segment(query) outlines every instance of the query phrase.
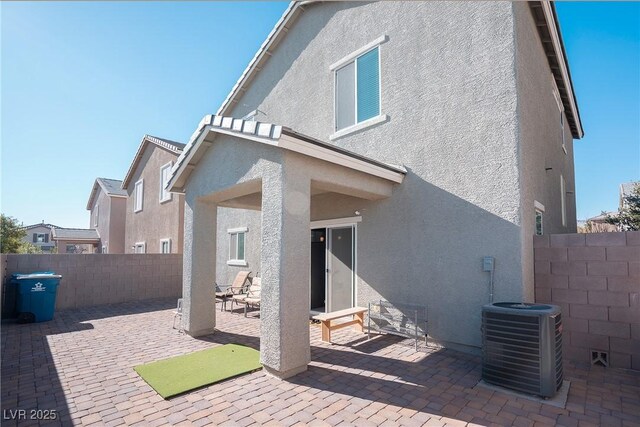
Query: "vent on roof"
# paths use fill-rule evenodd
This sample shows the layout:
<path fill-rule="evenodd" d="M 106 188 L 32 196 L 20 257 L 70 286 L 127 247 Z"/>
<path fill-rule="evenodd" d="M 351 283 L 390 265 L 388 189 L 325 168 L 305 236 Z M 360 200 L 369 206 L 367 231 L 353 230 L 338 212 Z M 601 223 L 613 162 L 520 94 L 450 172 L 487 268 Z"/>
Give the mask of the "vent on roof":
<path fill-rule="evenodd" d="M 482 377 L 486 382 L 522 392 L 551 398 L 562 386 L 563 378 L 562 355 L 562 327 L 560 307 L 552 305 L 512 303 L 495 303 L 484 306 L 482 312 L 483 352 Z"/>

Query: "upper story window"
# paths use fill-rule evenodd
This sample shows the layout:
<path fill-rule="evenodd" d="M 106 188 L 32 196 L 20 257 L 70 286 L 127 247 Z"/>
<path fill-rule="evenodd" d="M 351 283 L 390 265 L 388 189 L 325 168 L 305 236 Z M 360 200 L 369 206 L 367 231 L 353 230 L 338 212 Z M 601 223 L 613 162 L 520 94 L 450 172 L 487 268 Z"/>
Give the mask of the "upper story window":
<path fill-rule="evenodd" d="M 557 85 L 555 81 L 555 78 L 552 74 L 552 81 L 553 85 L 552 92 L 558 108 L 559 114 L 559 122 L 561 138 L 561 146 L 565 154 L 567 153 L 565 135 L 565 118 L 564 105 L 560 96 L 559 91 Z"/>
<path fill-rule="evenodd" d="M 330 69 L 334 71 L 335 91 L 335 117 L 334 132 L 339 136 L 350 130 L 357 130 L 369 124 L 374 124 L 384 120 L 381 116 L 380 59 L 380 45 L 388 39 L 383 36 L 332 65 Z"/>
<path fill-rule="evenodd" d="M 49 239 L 49 237 L 48 233 L 34 233 L 33 236 L 33 243 L 48 243 Z"/>
<path fill-rule="evenodd" d="M 144 188 L 144 184 L 142 179 L 135 183 L 134 192 L 134 212 L 139 212 L 143 210 Z"/>
<path fill-rule="evenodd" d="M 380 91 L 379 68 L 379 48 L 377 47 L 358 57 L 353 61 L 335 71 L 335 92 L 336 105 L 335 130 L 340 130 L 380 115 Z"/>
<path fill-rule="evenodd" d="M 161 167 L 160 172 L 160 190 L 159 199 L 161 203 L 168 201 L 172 199 L 172 193 L 166 190 L 166 186 L 169 181 L 172 166 L 172 162 L 169 162 Z"/>
<path fill-rule="evenodd" d="M 563 176 L 564 175 L 560 175 L 560 181 L 561 203 L 561 214 L 562 226 L 566 226 L 567 224 L 566 201 L 566 182 Z"/>
<path fill-rule="evenodd" d="M 94 216 L 94 227 L 96 227 L 98 226 L 99 214 L 99 204 L 96 204 Z"/>

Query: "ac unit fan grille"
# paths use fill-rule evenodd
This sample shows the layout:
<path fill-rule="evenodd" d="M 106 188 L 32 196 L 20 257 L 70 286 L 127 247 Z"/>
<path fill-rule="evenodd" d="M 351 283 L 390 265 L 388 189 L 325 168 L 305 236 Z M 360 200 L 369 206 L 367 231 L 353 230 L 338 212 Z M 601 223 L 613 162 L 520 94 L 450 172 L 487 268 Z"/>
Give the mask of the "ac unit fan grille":
<path fill-rule="evenodd" d="M 487 312 L 483 314 L 484 326 L 484 350 L 483 377 L 486 381 L 528 393 L 537 394 L 540 389 L 540 325 L 538 316 L 520 316 L 502 313 Z"/>

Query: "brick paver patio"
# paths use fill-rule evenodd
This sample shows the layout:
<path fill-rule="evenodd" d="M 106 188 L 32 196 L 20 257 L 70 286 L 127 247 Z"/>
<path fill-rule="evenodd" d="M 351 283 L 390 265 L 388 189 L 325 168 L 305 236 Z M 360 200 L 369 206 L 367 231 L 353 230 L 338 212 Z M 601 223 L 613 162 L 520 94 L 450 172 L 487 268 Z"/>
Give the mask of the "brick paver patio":
<path fill-rule="evenodd" d="M 219 333 L 196 340 L 171 328 L 174 301 L 151 301 L 57 312 L 54 322 L 26 325 L 2 324 L 2 393 L 3 425 L 16 425 L 9 411 L 34 409 L 58 411 L 59 419 L 45 425 L 239 425 L 353 425 L 358 426 L 391 425 L 497 425 L 640 426 L 640 372 L 565 365 L 566 377 L 572 381 L 567 406 L 563 409 L 475 386 L 480 378 L 480 358 L 448 350 L 415 351 L 412 344 L 395 337 L 381 335 L 369 341 L 349 328 L 335 334 L 333 345 L 321 343 L 319 327 L 311 326 L 312 361 L 308 371 L 287 381 L 277 380 L 260 371 L 201 389 L 166 401 L 157 395 L 132 369 L 134 365 L 233 342 L 259 348 L 259 319 L 257 311 L 245 319 L 241 314 L 218 313 Z M 17 425 L 36 425 L 36 421 L 25 420 Z"/>

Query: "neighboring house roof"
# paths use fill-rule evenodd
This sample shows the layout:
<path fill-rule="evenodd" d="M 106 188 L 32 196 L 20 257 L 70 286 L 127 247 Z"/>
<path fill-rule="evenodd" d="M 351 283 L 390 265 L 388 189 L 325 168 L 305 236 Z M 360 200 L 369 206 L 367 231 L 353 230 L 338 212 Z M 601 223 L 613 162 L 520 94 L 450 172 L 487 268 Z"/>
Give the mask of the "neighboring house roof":
<path fill-rule="evenodd" d="M 400 166 L 391 165 L 318 140 L 294 131 L 289 128 L 272 124 L 207 114 L 202 120 L 172 170 L 168 185 L 168 189 L 173 192 L 182 192 L 190 174 L 211 143 L 212 139 L 207 139 L 210 132 L 230 135 L 240 138 L 278 147 L 300 153 L 304 155 L 347 167 L 398 183 L 402 182 L 406 173 L 406 169 Z"/>
<path fill-rule="evenodd" d="M 95 242 L 100 240 L 97 230 L 93 229 L 83 229 L 69 228 L 65 229 L 61 228 L 52 228 L 52 240 L 73 241 L 80 241 Z"/>
<path fill-rule="evenodd" d="M 556 81 L 567 115 L 568 122 L 575 138 L 582 138 L 584 134 L 574 92 L 564 46 L 554 5 L 547 1 L 532 1 L 530 5 L 551 69 Z M 318 1 L 292 1 L 263 43 L 225 99 L 215 115 L 223 115 L 229 113 L 230 109 L 246 91 L 251 83 L 271 56 L 278 45 L 287 34 L 297 19 L 305 11 L 304 6 Z"/>
<path fill-rule="evenodd" d="M 52 224 L 41 222 L 43 223 L 39 223 L 22 227 L 23 230 L 28 230 L 34 228 L 42 227 L 51 228 L 62 228 Z"/>
<path fill-rule="evenodd" d="M 149 135 L 144 135 L 137 152 L 123 181 L 121 188 L 126 190 L 141 159 L 145 150 L 149 144 L 154 144 L 157 146 L 179 155 L 185 147 L 185 144 L 170 140 Z"/>
<path fill-rule="evenodd" d="M 122 181 L 113 179 L 101 178 L 97 178 L 94 183 L 87 205 L 87 210 L 90 210 L 92 208 L 94 200 L 98 193 L 98 188 L 101 188 L 103 192 L 111 197 L 127 197 L 127 193 L 122 187 Z"/>
<path fill-rule="evenodd" d="M 607 217 L 614 217 L 618 216 L 618 212 L 614 211 L 612 212 L 604 212 L 599 215 L 589 218 L 586 220 L 587 222 L 591 221 L 594 222 L 605 221 Z"/>

